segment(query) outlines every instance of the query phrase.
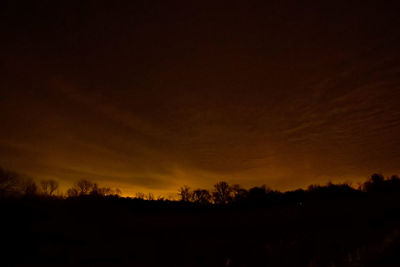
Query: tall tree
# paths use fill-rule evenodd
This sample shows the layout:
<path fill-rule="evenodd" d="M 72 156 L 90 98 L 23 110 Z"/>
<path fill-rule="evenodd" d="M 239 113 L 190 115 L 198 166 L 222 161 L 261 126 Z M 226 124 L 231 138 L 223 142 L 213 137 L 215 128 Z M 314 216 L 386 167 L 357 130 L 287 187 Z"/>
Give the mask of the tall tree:
<path fill-rule="evenodd" d="M 223 181 L 216 183 L 214 186 L 213 198 L 215 203 L 218 204 L 226 204 L 230 202 L 232 198 L 232 189 L 227 182 Z"/>
<path fill-rule="evenodd" d="M 186 185 L 185 185 L 179 189 L 178 194 L 180 196 L 180 200 L 186 202 L 190 201 L 192 197 L 192 194 L 190 190 L 190 187 Z"/>

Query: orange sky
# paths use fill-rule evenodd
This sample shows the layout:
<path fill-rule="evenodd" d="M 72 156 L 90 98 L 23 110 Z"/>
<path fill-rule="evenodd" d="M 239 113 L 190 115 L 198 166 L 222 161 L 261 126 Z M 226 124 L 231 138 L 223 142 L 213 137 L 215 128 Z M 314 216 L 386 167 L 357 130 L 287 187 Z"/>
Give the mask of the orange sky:
<path fill-rule="evenodd" d="M 7 1 L 1 12 L 1 29 L 5 41 L 0 44 L 2 50 L 0 90 L 0 165 L 32 176 L 38 180 L 46 178 L 58 179 L 65 189 L 78 179 L 85 178 L 104 185 L 119 186 L 126 195 L 140 191 L 172 196 L 181 185 L 210 188 L 220 179 L 247 187 L 264 184 L 275 189 L 286 190 L 329 181 L 362 181 L 375 171 L 388 175 L 399 173 L 400 145 L 400 91 L 399 18 L 396 7 L 387 2 L 367 1 L 360 4 L 344 1 L 306 3 L 261 1 L 230 1 L 228 5 L 205 1 L 194 4 L 189 1 L 124 2 L 112 3 L 105 1 L 54 3 L 50 1 L 20 4 Z"/>

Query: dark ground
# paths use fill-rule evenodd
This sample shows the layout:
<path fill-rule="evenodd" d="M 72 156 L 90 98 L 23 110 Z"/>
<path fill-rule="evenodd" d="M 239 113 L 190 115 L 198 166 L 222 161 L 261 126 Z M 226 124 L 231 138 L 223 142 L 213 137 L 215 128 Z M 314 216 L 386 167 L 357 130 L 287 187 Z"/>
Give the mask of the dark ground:
<path fill-rule="evenodd" d="M 1 255 L 2 266 L 197 266 L 400 266 L 400 193 L 359 193 L 346 196 L 303 198 L 301 202 L 293 201 L 272 205 L 238 205 L 218 206 L 212 205 L 200 206 L 190 203 L 158 201 L 148 201 L 110 197 L 100 198 L 80 197 L 71 199 L 51 199 L 40 197 L 30 198 L 4 199 L 0 201 L 1 214 L 2 244 Z"/>

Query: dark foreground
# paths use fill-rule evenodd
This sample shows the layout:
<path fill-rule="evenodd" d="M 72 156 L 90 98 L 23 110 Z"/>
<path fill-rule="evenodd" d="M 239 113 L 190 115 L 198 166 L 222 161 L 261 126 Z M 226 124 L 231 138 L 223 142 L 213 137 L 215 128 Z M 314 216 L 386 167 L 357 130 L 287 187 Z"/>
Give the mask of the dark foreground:
<path fill-rule="evenodd" d="M 25 198 L 1 200 L 1 266 L 204 266 L 400 266 L 400 193 L 361 193 L 338 197 L 332 196 L 305 199 L 272 205 L 250 206 L 242 205 L 216 206 L 208 205 L 202 206 L 189 203 L 158 201 L 147 201 L 114 197 L 96 198 L 85 197 L 68 199 Z"/>

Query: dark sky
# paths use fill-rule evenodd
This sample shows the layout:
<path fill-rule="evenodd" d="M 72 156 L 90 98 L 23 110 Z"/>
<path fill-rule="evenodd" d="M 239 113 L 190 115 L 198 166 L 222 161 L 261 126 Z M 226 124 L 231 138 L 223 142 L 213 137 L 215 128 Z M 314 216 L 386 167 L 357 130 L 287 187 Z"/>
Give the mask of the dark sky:
<path fill-rule="evenodd" d="M 389 175 L 400 172 L 400 5 L 393 1 L 141 1 L 0 1 L 1 52 L 0 57 L 0 165 L 32 176 L 37 179 L 56 178 L 66 187 L 78 179 L 84 178 L 119 187 L 128 195 L 138 191 L 172 194 L 183 184 L 209 188 L 219 180 L 250 186 L 265 184 L 275 189 L 286 190 L 329 181 L 362 181 L 375 171 Z"/>

